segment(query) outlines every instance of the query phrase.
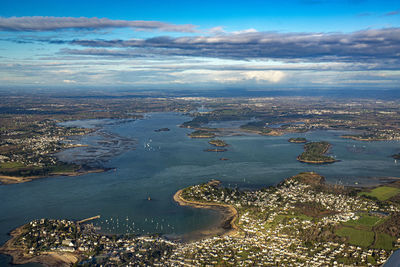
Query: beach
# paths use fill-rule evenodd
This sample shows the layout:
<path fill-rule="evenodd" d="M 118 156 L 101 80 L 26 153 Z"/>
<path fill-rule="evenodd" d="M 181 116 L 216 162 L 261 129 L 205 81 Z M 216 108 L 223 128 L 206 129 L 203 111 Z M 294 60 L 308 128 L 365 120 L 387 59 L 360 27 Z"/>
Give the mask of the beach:
<path fill-rule="evenodd" d="M 208 203 L 195 201 L 191 201 L 187 200 L 182 197 L 182 189 L 176 192 L 173 198 L 179 205 L 184 206 L 189 206 L 195 208 L 208 209 L 212 209 L 216 210 L 221 213 L 221 220 L 217 227 L 213 227 L 205 230 L 200 230 L 193 233 L 190 233 L 184 236 L 184 240 L 187 239 L 199 239 L 206 238 L 211 236 L 220 235 L 226 235 L 233 236 L 237 235 L 238 231 L 238 227 L 235 223 L 238 217 L 238 213 L 236 209 L 232 205 L 216 203 Z"/>

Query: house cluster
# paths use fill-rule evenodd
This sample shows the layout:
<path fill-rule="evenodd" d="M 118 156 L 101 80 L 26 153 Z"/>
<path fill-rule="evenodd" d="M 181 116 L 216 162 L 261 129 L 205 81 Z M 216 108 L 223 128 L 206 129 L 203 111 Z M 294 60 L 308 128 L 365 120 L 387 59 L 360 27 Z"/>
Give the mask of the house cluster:
<path fill-rule="evenodd" d="M 82 263 L 92 263 L 96 264 L 111 263 L 125 266 L 130 264 L 159 265 L 167 260 L 169 255 L 176 245 L 175 243 L 159 237 L 131 236 L 127 235 L 115 236 L 102 235 L 96 232 L 97 229 L 91 223 L 80 224 L 76 222 L 67 220 L 55 220 L 42 219 L 35 220 L 24 226 L 24 231 L 15 242 L 15 246 L 24 248 L 26 253 L 32 256 L 37 256 L 50 251 L 68 253 L 72 253 L 83 259 Z"/>
<path fill-rule="evenodd" d="M 348 264 L 359 265 L 383 264 L 389 256 L 388 251 L 376 248 L 367 248 L 353 245 L 333 239 L 329 241 L 316 239 L 311 242 L 306 242 L 308 235 L 317 229 L 323 229 L 337 226 L 342 223 L 359 219 L 359 214 L 367 211 L 392 212 L 399 212 L 398 206 L 388 205 L 380 208 L 374 201 L 344 194 L 335 194 L 315 189 L 311 186 L 300 182 L 294 179 L 287 179 L 279 186 L 253 191 L 239 191 L 232 189 L 220 188 L 212 184 L 205 184 L 193 186 L 184 191 L 184 196 L 191 200 L 207 202 L 211 201 L 231 204 L 237 209 L 240 215 L 237 223 L 240 229 L 240 235 L 236 237 L 217 237 L 179 247 L 171 257 L 176 262 L 186 262 L 194 265 L 223 264 L 239 266 L 254 265 L 275 266 L 279 264 L 301 266 L 340 266 Z M 313 203 L 319 208 L 331 211 L 319 220 L 299 214 L 296 206 L 300 203 Z M 349 257 L 352 261 L 346 261 Z"/>
<path fill-rule="evenodd" d="M 335 194 L 316 189 L 312 186 L 293 179 L 286 179 L 280 186 L 251 191 L 243 191 L 219 187 L 216 181 L 183 189 L 182 196 L 187 199 L 206 202 L 229 203 L 237 209 L 239 217 L 236 223 L 239 229 L 235 235 L 210 237 L 202 240 L 183 243 L 169 241 L 164 238 L 158 237 L 127 235 L 105 235 L 98 233 L 92 224 L 63 220 L 35 220 L 24 226 L 24 231 L 16 241 L 17 246 L 24 247 L 27 253 L 33 256 L 51 251 L 78 254 L 81 264 L 94 264 L 116 266 L 152 265 L 157 266 L 195 266 L 218 265 L 245 266 L 275 266 L 279 265 L 296 266 L 310 266 L 381 265 L 389 258 L 391 251 L 378 248 L 357 246 L 344 241 L 339 237 L 321 238 L 325 229 L 334 228 L 342 223 L 359 219 L 361 213 L 368 211 L 387 212 L 398 211 L 398 207 L 392 206 L 378 207 L 374 201 L 344 194 Z M 319 209 L 331 211 L 320 217 L 313 217 L 300 213 L 298 209 L 299 203 L 314 203 Z"/>
<path fill-rule="evenodd" d="M 10 130 L 2 133 L 0 140 L 0 146 L 4 148 L 11 148 L 2 150 L 7 151 L 4 155 L 0 155 L 0 162 L 17 162 L 27 166 L 35 166 L 42 167 L 46 165 L 56 164 L 56 159 L 50 155 L 69 146 L 73 146 L 73 145 L 66 143 L 67 137 L 75 135 L 81 135 L 89 133 L 92 129 L 62 127 L 58 126 L 52 121 L 46 121 L 39 123 L 35 129 L 17 130 Z"/>

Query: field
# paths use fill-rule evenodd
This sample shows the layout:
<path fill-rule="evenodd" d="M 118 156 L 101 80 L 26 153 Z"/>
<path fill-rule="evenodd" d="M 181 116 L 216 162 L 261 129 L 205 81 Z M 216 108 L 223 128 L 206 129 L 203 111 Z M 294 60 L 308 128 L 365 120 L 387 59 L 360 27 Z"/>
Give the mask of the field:
<path fill-rule="evenodd" d="M 345 223 L 344 224 L 348 226 L 360 226 L 371 227 L 376 225 L 381 219 L 375 216 L 363 215 L 362 217 L 357 220 L 352 220 Z"/>
<path fill-rule="evenodd" d="M 374 233 L 371 231 L 361 230 L 348 227 L 343 227 L 336 231 L 337 236 L 347 237 L 350 244 L 351 244 L 363 247 L 367 247 L 371 245 L 373 243 L 374 239 Z"/>
<path fill-rule="evenodd" d="M 378 233 L 377 235 L 377 239 L 373 247 L 387 250 L 392 250 L 393 248 L 393 243 L 395 240 L 396 239 L 387 234 L 383 233 Z"/>
<path fill-rule="evenodd" d="M 4 162 L 6 163 L 1 163 L 0 165 L 0 169 L 13 169 L 25 167 L 25 165 L 19 162 Z"/>
<path fill-rule="evenodd" d="M 396 195 L 400 193 L 400 189 L 398 188 L 390 187 L 386 186 L 382 186 L 374 189 L 369 192 L 360 192 L 359 195 L 364 196 L 368 196 L 377 198 L 378 200 L 383 201 L 387 200 Z"/>

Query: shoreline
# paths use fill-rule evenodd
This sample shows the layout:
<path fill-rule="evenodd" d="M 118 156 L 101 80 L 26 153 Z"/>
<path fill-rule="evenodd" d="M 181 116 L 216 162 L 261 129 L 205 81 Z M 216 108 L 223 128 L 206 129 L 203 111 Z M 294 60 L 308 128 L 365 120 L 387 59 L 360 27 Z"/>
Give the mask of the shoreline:
<path fill-rule="evenodd" d="M 311 160 L 301 159 L 301 155 L 306 152 L 306 150 L 296 158 L 299 162 L 313 164 L 328 164 L 337 162 L 340 160 L 337 160 L 331 157 L 333 159 L 331 160 L 323 160 L 315 161 Z M 323 157 L 327 153 L 332 146 L 330 143 L 329 145 L 325 147 L 321 154 Z"/>
<path fill-rule="evenodd" d="M 76 253 L 60 252 L 48 252 L 42 255 L 38 255 L 38 256 L 26 254 L 26 253 L 17 247 L 13 246 L 15 241 L 23 231 L 24 225 L 23 225 L 11 231 L 9 234 L 11 237 L 4 245 L 0 247 L 0 254 L 4 254 L 12 257 L 11 264 L 15 265 L 31 263 L 37 263 L 41 264 L 45 266 L 70 266 L 77 262 L 80 257 Z"/>
<path fill-rule="evenodd" d="M 188 239 L 202 239 L 213 236 L 217 235 L 224 236 L 234 236 L 238 234 L 239 227 L 235 223 L 238 218 L 238 214 L 237 210 L 233 206 L 228 204 L 214 203 L 207 203 L 203 202 L 186 200 L 182 197 L 182 193 L 183 189 L 180 189 L 174 194 L 173 199 L 181 206 L 187 206 L 195 208 L 208 209 L 212 209 L 216 210 L 222 214 L 222 217 L 218 227 L 210 228 L 212 229 L 201 230 L 190 233 L 186 235 L 186 239 L 189 236 L 193 236 Z"/>
<path fill-rule="evenodd" d="M 0 186 L 2 185 L 17 184 L 28 182 L 38 179 L 47 178 L 58 176 L 74 177 L 81 176 L 86 174 L 95 173 L 101 173 L 110 170 L 109 168 L 105 168 L 101 169 L 100 168 L 98 169 L 88 170 L 84 171 L 66 172 L 52 173 L 48 175 L 42 176 L 32 176 L 22 177 L 12 176 L 0 175 Z"/>
<path fill-rule="evenodd" d="M 300 159 L 300 156 L 298 156 L 297 159 L 299 162 L 313 164 L 328 164 L 337 162 L 340 160 L 324 161 L 314 161 L 304 160 Z"/>

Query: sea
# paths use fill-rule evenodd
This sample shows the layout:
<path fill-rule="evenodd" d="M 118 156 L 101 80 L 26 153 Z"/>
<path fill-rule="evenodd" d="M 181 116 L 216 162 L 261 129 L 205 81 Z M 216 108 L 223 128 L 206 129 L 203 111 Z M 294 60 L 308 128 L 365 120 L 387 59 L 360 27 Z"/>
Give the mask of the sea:
<path fill-rule="evenodd" d="M 300 172 L 313 171 L 323 175 L 329 183 L 353 186 L 372 186 L 399 177 L 400 164 L 390 156 L 400 151 L 400 141 L 386 141 L 368 142 L 343 139 L 341 135 L 350 133 L 342 131 L 317 131 L 279 136 L 264 136 L 249 134 L 226 136 L 222 138 L 229 145 L 226 152 L 204 152 L 212 146 L 208 144 L 209 139 L 192 139 L 187 136 L 193 130 L 179 127 L 182 123 L 192 118 L 182 113 L 165 112 L 144 114 L 143 119 L 131 120 L 85 120 L 68 122 L 63 126 L 89 127 L 97 129 L 95 133 L 75 139 L 73 142 L 92 145 L 98 148 L 84 147 L 71 148 L 57 155 L 65 161 L 78 162 L 92 157 L 92 162 L 111 169 L 102 173 L 94 173 L 73 177 L 55 177 L 39 179 L 26 183 L 0 186 L 0 244 L 4 243 L 10 238 L 9 231 L 34 219 L 46 218 L 79 220 L 98 215 L 102 217 L 92 222 L 104 233 L 116 234 L 133 233 L 140 235 L 153 234 L 160 234 L 172 239 L 217 225 L 221 216 L 215 211 L 180 206 L 172 200 L 174 193 L 181 188 L 215 179 L 220 180 L 224 186 L 252 189 L 275 185 L 284 179 Z M 313 165 L 299 162 L 295 159 L 303 150 L 303 144 L 288 143 L 290 137 L 304 137 L 311 141 L 328 141 L 333 145 L 328 154 L 340 161 L 331 164 Z M 248 121 L 234 121 L 230 122 L 214 122 L 208 126 L 222 128 L 236 128 Z M 0 254 L 0 266 L 11 266 L 10 257 Z M 123 150 L 117 148 L 119 143 L 127 143 Z M 101 144 L 118 144 L 108 145 L 108 149 L 102 150 Z M 168 128 L 170 131 L 154 131 L 161 128 Z M 25 266 L 41 266 L 36 264 L 26 264 Z"/>

